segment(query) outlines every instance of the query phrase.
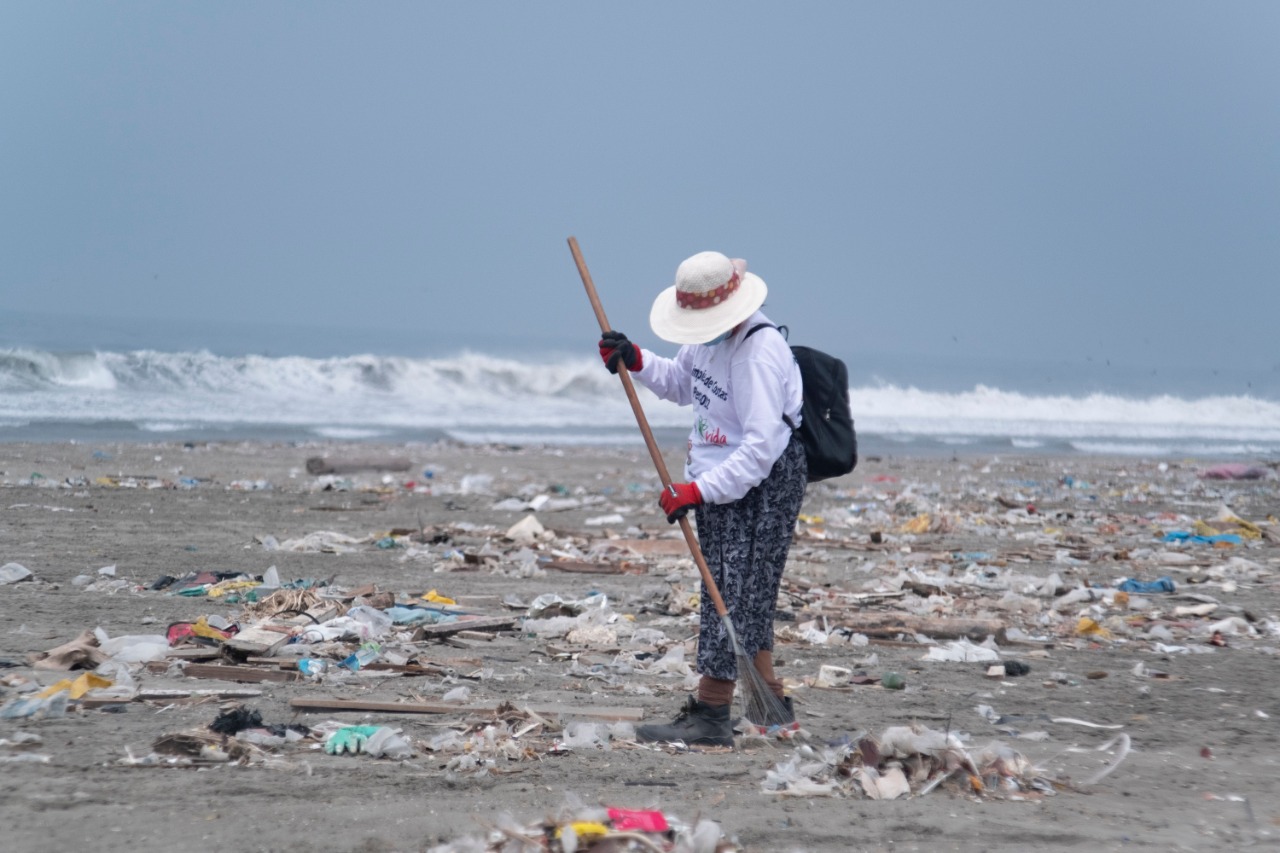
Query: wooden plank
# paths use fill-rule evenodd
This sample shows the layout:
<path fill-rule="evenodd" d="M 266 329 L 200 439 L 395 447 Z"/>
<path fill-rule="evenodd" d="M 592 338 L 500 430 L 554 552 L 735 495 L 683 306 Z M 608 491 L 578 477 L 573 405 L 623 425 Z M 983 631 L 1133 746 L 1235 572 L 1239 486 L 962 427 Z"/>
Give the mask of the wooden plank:
<path fill-rule="evenodd" d="M 447 669 L 434 664 L 407 664 L 403 665 L 387 663 L 380 661 L 365 665 L 362 670 L 395 672 L 407 676 L 433 676 L 444 675 L 448 673 Z"/>
<path fill-rule="evenodd" d="M 515 616 L 495 616 L 472 619 L 461 619 L 457 621 L 419 626 L 414 633 L 414 640 L 444 637 L 463 631 L 488 630 L 500 630 L 511 628 L 519 617 Z"/>
<path fill-rule="evenodd" d="M 130 698 L 85 698 L 80 701 L 83 708 L 90 709 L 131 702 L 179 702 L 192 699 L 241 699 L 256 698 L 262 696 L 262 691 L 255 688 L 216 688 L 212 689 L 140 689 Z"/>
<path fill-rule="evenodd" d="M 600 543 L 612 548 L 624 549 L 641 556 L 687 556 L 690 548 L 684 539 L 663 539 L 626 539 L 604 540 Z"/>
<path fill-rule="evenodd" d="M 980 640 L 993 635 L 999 643 L 1004 641 L 1005 625 L 997 620 L 938 617 L 920 617 L 907 614 L 878 612 L 864 612 L 859 614 L 843 617 L 831 627 L 850 629 L 868 636 L 890 637 L 900 633 L 918 633 L 934 638 L 952 639 L 961 638 Z"/>
<path fill-rule="evenodd" d="M 254 698 L 262 695 L 262 690 L 251 688 L 176 689 L 151 688 L 153 689 L 140 689 L 135 695 L 135 701 L 157 701 L 190 697 L 237 698 Z"/>
<path fill-rule="evenodd" d="M 544 564 L 544 568 L 569 573 L 594 574 L 624 574 L 626 570 L 623 566 L 615 565 L 566 560 L 556 560 Z"/>
<path fill-rule="evenodd" d="M 488 608 L 495 608 L 501 606 L 502 602 L 501 597 L 496 595 L 477 594 L 475 595 L 455 595 L 451 596 L 457 602 L 457 606 L 465 608 L 483 609 Z M 424 593 L 413 596 L 419 599 Z"/>
<path fill-rule="evenodd" d="M 502 705 L 515 703 L 484 702 L 461 705 L 438 702 L 405 703 L 316 698 L 295 698 L 290 700 L 290 708 L 301 711 L 337 711 L 422 714 L 459 714 L 492 713 Z M 555 705 L 517 705 L 517 709 L 526 709 L 541 716 L 575 717 L 616 721 L 638 721 L 643 719 L 643 709 L 630 707 L 606 707 Z"/>
<path fill-rule="evenodd" d="M 171 648 L 166 654 L 166 658 L 170 660 L 178 659 L 185 660 L 208 660 L 218 658 L 221 654 L 220 648 L 216 647 L 189 647 Z"/>
<path fill-rule="evenodd" d="M 79 702 L 79 706 L 84 709 L 89 710 L 97 709 L 109 706 L 125 704 L 135 701 L 137 697 L 129 697 L 127 698 L 82 698 Z"/>
<path fill-rule="evenodd" d="M 284 625 L 292 627 L 313 625 L 327 621 L 338 616 L 339 610 L 337 603 L 330 601 L 323 601 L 308 609 L 304 614 L 294 614 L 288 617 L 278 616 L 275 620 Z"/>
<path fill-rule="evenodd" d="M 390 455 L 376 456 L 361 456 L 353 455 L 345 456 L 340 454 L 327 457 L 308 457 L 305 463 L 308 473 L 313 475 L 354 473 L 370 471 L 408 471 L 413 465 L 408 458 Z"/>
<path fill-rule="evenodd" d="M 278 669 L 262 669 L 244 666 L 191 663 L 183 669 L 183 674 L 190 678 L 213 679 L 246 683 L 261 683 L 265 682 L 282 683 L 294 682 L 301 679 L 301 673 L 297 671 L 289 671 Z"/>
<path fill-rule="evenodd" d="M 163 702 L 177 704 L 184 704 L 211 699 L 247 699 L 261 697 L 262 691 L 255 688 L 215 688 L 211 689 L 140 689 L 130 698 L 84 698 L 79 701 L 82 708 L 93 709 L 132 702 Z"/>
<path fill-rule="evenodd" d="M 301 658 L 287 657 L 259 657 L 249 656 L 244 659 L 242 663 L 246 665 L 265 667 L 270 667 L 278 669 L 293 670 L 297 670 L 297 661 Z"/>
<path fill-rule="evenodd" d="M 244 654 L 258 656 L 269 656 L 277 649 L 287 643 L 289 639 L 288 629 L 273 630 L 269 627 L 263 626 L 254 626 L 243 630 L 225 642 L 224 646 Z"/>
<path fill-rule="evenodd" d="M 443 675 L 447 674 L 448 670 L 442 666 L 431 662 L 415 663 L 400 665 L 379 660 L 361 667 L 362 670 L 374 671 L 395 672 L 410 676 Z M 298 658 L 251 658 L 245 660 L 246 664 L 293 672 L 298 671 Z M 331 666 L 339 665 L 339 661 L 328 660 Z"/>

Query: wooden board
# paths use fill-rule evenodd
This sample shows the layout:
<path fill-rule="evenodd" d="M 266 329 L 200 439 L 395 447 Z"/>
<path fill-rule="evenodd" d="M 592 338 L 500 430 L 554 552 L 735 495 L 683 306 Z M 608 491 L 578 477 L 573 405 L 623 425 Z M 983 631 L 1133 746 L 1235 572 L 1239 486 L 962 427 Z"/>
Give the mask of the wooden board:
<path fill-rule="evenodd" d="M 647 556 L 672 556 L 681 557 L 689 555 L 689 547 L 684 539 L 623 539 L 601 540 L 601 544 L 614 548 L 624 549 L 638 555 Z"/>
<path fill-rule="evenodd" d="M 263 691 L 253 688 L 216 688 L 195 690 L 179 689 L 140 689 L 130 698 L 85 698 L 80 700 L 81 708 L 92 709 L 132 702 L 157 702 L 184 703 L 193 700 L 224 699 L 246 699 L 260 697 Z"/>
<path fill-rule="evenodd" d="M 187 647 L 171 648 L 166 654 L 166 660 L 207 660 L 219 658 L 222 652 L 218 647 Z"/>
<path fill-rule="evenodd" d="M 430 702 L 405 703 L 316 698 L 295 698 L 290 701 L 290 708 L 301 711 L 318 711 L 333 712 L 337 711 L 422 714 L 459 714 L 492 713 L 503 703 L 493 702 L 454 704 Z M 514 705 L 518 708 L 525 708 L 540 716 L 558 716 L 634 722 L 643 719 L 643 709 L 628 707 L 604 707 L 557 705 Z"/>
<path fill-rule="evenodd" d="M 327 457 L 308 457 L 305 463 L 308 473 L 313 475 L 354 473 L 368 471 L 408 471 L 413 465 L 408 458 L 390 455 L 378 456 L 352 456 L 335 455 Z"/>
<path fill-rule="evenodd" d="M 261 627 L 254 626 L 243 630 L 229 639 L 224 643 L 225 647 L 244 654 L 258 656 L 269 656 L 277 649 L 287 643 L 289 636 L 287 629 L 283 631 L 276 631 Z"/>
<path fill-rule="evenodd" d="M 930 637 L 947 639 L 968 638 L 972 640 L 981 640 L 993 635 L 999 643 L 1004 641 L 1005 625 L 997 620 L 945 617 L 921 617 L 908 614 L 877 612 L 864 612 L 840 618 L 838 622 L 833 622 L 832 627 L 845 628 L 872 637 L 891 637 L 899 633 L 922 634 Z"/>
<path fill-rule="evenodd" d="M 500 630 L 513 627 L 519 616 L 494 616 L 466 620 L 462 619 L 452 622 L 424 625 L 417 627 L 413 635 L 415 640 L 445 637 L 463 631 L 488 630 Z"/>
<path fill-rule="evenodd" d="M 290 671 L 279 669 L 265 669 L 243 666 L 191 663 L 182 670 L 185 677 L 221 680 L 248 683 L 261 683 L 265 682 L 286 683 L 301 680 L 301 673 L 297 671 Z"/>
<path fill-rule="evenodd" d="M 607 564 L 567 560 L 557 560 L 542 564 L 544 568 L 570 573 L 589 574 L 623 574 L 626 570 L 623 566 Z"/>

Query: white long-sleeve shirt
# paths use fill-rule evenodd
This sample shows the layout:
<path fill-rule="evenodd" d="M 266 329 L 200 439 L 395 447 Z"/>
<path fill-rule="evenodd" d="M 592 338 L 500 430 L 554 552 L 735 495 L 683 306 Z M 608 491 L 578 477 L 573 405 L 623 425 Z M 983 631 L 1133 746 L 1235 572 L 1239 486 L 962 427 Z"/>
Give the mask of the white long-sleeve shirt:
<path fill-rule="evenodd" d="M 790 441 L 792 430 L 783 419 L 784 413 L 799 427 L 802 401 L 801 375 L 787 342 L 775 329 L 761 329 L 749 337 L 745 337 L 753 325 L 772 322 L 758 310 L 729 338 L 716 345 L 684 345 L 673 360 L 644 350 L 643 369 L 632 375 L 661 398 L 693 407 L 694 417 L 685 465 L 685 480 L 696 482 L 705 503 L 727 503 L 738 500 L 764 480 Z"/>

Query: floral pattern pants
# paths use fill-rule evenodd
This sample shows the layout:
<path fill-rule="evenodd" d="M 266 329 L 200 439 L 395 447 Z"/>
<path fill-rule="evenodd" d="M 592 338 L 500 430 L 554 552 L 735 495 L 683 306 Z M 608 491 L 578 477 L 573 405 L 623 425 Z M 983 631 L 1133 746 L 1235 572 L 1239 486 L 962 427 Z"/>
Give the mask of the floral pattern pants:
<path fill-rule="evenodd" d="M 773 626 L 777 595 L 807 483 L 807 467 L 803 447 L 798 438 L 794 436 L 766 479 L 738 500 L 727 504 L 704 504 L 695 509 L 700 546 L 712 576 L 725 603 L 743 651 L 751 659 L 761 650 L 772 650 L 774 639 Z M 702 588 L 697 666 L 700 674 L 728 681 L 737 680 L 735 649 L 704 584 Z"/>

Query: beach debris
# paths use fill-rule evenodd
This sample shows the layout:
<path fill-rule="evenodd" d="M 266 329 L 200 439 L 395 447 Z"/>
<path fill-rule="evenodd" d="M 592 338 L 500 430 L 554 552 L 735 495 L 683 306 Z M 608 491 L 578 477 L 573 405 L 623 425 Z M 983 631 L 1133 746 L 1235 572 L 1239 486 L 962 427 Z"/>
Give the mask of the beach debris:
<path fill-rule="evenodd" d="M 538 522 L 537 517 L 529 514 L 506 530 L 505 538 L 518 545 L 527 546 L 534 544 L 547 535 L 547 530 Z"/>
<path fill-rule="evenodd" d="M 762 783 L 763 793 L 791 797 L 833 796 L 860 797 L 876 800 L 925 795 L 948 781 L 961 793 L 982 796 L 1043 795 L 1056 793 L 1052 781 L 1022 755 L 998 741 L 977 752 L 968 750 L 957 733 L 935 730 L 919 724 L 886 728 L 879 736 L 861 735 L 835 747 L 816 747 L 807 744 L 796 747 L 791 757 L 768 770 Z"/>
<path fill-rule="evenodd" d="M 393 455 L 373 456 L 362 456 L 337 454 L 333 455 L 307 457 L 305 464 L 306 471 L 311 475 L 346 474 L 375 471 L 401 472 L 410 470 L 414 464 L 406 457 Z"/>
<path fill-rule="evenodd" d="M 1245 463 L 1225 463 L 1210 467 L 1200 472 L 1199 476 L 1204 479 L 1217 480 L 1259 480 L 1275 476 L 1275 472 L 1265 467 L 1249 465 Z"/>
<path fill-rule="evenodd" d="M 17 696 L 0 705 L 0 719 L 27 719 L 31 720 L 54 719 L 65 717 L 70 696 L 66 691 L 60 691 L 49 696 Z"/>
<path fill-rule="evenodd" d="M 534 853 L 551 850 L 567 853 L 608 853 L 625 850 L 660 851 L 667 853 L 740 853 L 742 847 L 726 838 L 719 823 L 703 817 L 687 824 L 669 812 L 656 809 L 634 809 L 611 806 L 586 806 L 576 796 L 568 794 L 564 805 L 553 815 L 533 823 L 521 824 L 505 812 L 488 821 L 483 835 L 458 839 L 427 849 L 427 853 Z"/>
<path fill-rule="evenodd" d="M 331 755 L 353 754 L 364 754 L 376 758 L 384 757 L 396 760 L 403 760 L 414 757 L 413 748 L 401 734 L 401 730 L 387 726 L 358 725 L 356 726 L 345 726 L 330 734 L 324 745 L 325 752 Z"/>
<path fill-rule="evenodd" d="M 34 576 L 33 573 L 24 566 L 15 562 L 10 562 L 0 566 L 0 585 L 12 584 L 27 580 L 31 580 Z"/>
<path fill-rule="evenodd" d="M 989 640 L 980 646 L 965 639 L 950 642 L 944 645 L 936 645 L 930 646 L 926 654 L 922 659 L 931 662 L 993 662 L 999 660 L 1000 652 L 993 642 Z"/>
<path fill-rule="evenodd" d="M 287 762 L 331 748 L 332 762 L 411 759 L 458 784 L 511 773 L 539 774 L 541 761 L 570 762 L 609 750 L 612 765 L 642 749 L 683 755 L 685 746 L 635 744 L 633 726 L 671 695 L 694 687 L 699 586 L 685 543 L 641 513 L 650 487 L 619 478 L 567 489 L 507 473 L 467 481 L 433 465 L 430 501 L 449 511 L 449 523 L 424 524 L 410 512 L 380 528 L 368 523 L 419 486 L 392 479 L 322 475 L 301 488 L 322 493 L 299 511 L 369 511 L 354 530 L 333 514 L 335 527 L 295 538 L 264 535 L 237 560 L 202 552 L 199 571 L 175 568 L 148 588 L 133 581 L 123 559 L 113 575 L 88 562 L 77 590 L 148 597 L 145 621 L 93 632 L 33 657 L 61 674 L 10 684 L 0 714 L 34 730 L 42 719 L 136 702 L 156 710 L 224 705 L 208 729 L 165 734 L 146 756 L 125 752 L 127 767 L 199 767 Z M 1134 744 L 1099 697 L 1112 690 L 1158 692 L 1191 683 L 1185 655 L 1280 654 L 1280 618 L 1261 604 L 1280 567 L 1273 482 L 1203 478 L 1185 464 L 1098 468 L 1072 477 L 1068 458 L 1033 476 L 997 464 L 936 482 L 900 472 L 811 488 L 776 605 L 778 674 L 804 714 L 805 729 L 785 737 L 747 732 L 743 753 L 768 796 L 817 796 L 891 800 L 945 791 L 964 797 L 1031 799 L 1122 778 Z M 926 695 L 945 707 L 957 678 L 991 702 L 1044 686 L 1059 705 L 1019 716 L 979 711 L 1001 740 L 980 749 L 951 724 L 892 726 L 830 742 L 831 691 L 878 690 L 874 713 L 891 714 Z M 679 821 L 656 809 L 632 819 L 587 807 L 529 826 L 505 822 L 503 841 L 483 836 L 466 849 L 514 849 L 514 835 L 583 849 L 648 848 L 627 833 L 640 833 L 662 849 L 673 849 Z M 344 567 L 299 581 L 252 562 L 285 550 L 279 566 L 356 563 L 330 554 L 359 554 L 360 577 Z M 240 702 L 266 700 L 326 719 L 299 727 L 271 725 Z M 1085 763 L 1076 783 L 1036 765 L 1049 754 Z M 367 583 L 377 564 L 411 579 L 395 591 Z M 174 622 L 164 619 L 162 596 L 192 597 Z M 1059 716 L 1088 700 L 1102 722 Z M 732 849 L 712 824 L 707 849 Z M 1071 737 L 1111 738 L 1101 746 L 1072 746 Z M 1007 683 L 1035 667 L 1036 684 Z M 1038 750 L 1035 762 L 1007 744 Z M 25 597 L 35 583 L 8 593 Z"/>
<path fill-rule="evenodd" d="M 313 711 L 421 714 L 453 714 L 463 713 L 491 715 L 509 706 L 504 702 L 490 701 L 461 704 L 450 702 L 385 702 L 314 697 L 299 697 L 290 700 L 290 707 L 300 711 Z M 576 718 L 634 722 L 643 719 L 644 709 L 631 707 L 531 703 L 521 709 L 545 718 Z"/>
<path fill-rule="evenodd" d="M 109 659 L 111 655 L 101 648 L 99 639 L 92 629 L 86 629 L 75 639 L 42 653 L 38 653 L 32 656 L 33 666 L 37 669 L 66 671 L 76 669 L 94 669 Z"/>

